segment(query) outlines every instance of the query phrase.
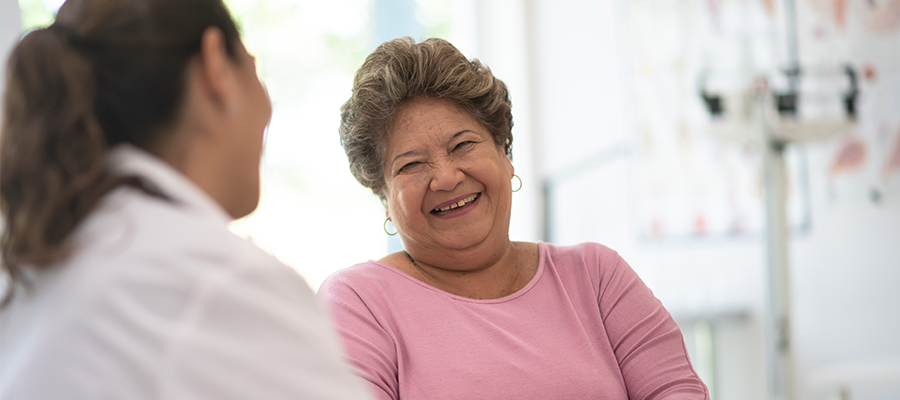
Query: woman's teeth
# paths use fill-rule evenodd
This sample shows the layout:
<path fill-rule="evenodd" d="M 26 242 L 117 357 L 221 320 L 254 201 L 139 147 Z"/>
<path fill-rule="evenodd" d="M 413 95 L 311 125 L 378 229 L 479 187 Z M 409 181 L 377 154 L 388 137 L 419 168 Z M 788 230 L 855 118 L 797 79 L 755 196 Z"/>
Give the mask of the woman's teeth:
<path fill-rule="evenodd" d="M 460 200 L 458 203 L 454 203 L 443 208 L 431 210 L 435 213 L 442 214 L 448 212 L 451 210 L 464 206 L 472 202 L 479 197 L 478 193 L 469 196 L 464 199 Z"/>

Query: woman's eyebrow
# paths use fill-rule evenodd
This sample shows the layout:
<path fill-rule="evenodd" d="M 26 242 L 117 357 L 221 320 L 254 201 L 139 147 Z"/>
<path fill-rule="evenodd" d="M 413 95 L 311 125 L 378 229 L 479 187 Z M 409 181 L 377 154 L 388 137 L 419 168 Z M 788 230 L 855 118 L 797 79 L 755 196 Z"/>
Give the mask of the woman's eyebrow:
<path fill-rule="evenodd" d="M 452 140 L 467 132 L 476 133 L 477 135 L 477 133 L 471 130 L 467 129 L 460 131 L 451 136 L 451 139 L 449 140 Z"/>
<path fill-rule="evenodd" d="M 414 150 L 411 150 L 396 156 L 396 157 L 393 158 L 391 165 L 393 166 L 394 163 L 400 158 L 407 156 L 411 156 L 416 154 L 418 153 Z"/>

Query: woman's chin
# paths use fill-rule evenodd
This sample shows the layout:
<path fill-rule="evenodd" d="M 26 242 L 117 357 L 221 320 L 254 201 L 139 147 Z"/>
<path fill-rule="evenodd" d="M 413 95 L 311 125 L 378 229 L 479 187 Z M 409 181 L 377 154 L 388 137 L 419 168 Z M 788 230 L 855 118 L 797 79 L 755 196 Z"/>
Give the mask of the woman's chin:
<path fill-rule="evenodd" d="M 491 242 L 490 228 L 485 229 L 467 229 L 462 232 L 444 232 L 435 242 L 435 247 L 448 250 L 459 251 L 475 250 L 482 246 Z"/>

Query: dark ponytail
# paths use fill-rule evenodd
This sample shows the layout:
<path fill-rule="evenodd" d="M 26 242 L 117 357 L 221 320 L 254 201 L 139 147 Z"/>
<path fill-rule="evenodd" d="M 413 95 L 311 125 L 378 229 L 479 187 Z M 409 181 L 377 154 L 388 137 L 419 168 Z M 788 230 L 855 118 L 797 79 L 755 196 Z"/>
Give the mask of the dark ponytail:
<path fill-rule="evenodd" d="M 161 140 L 167 125 L 173 123 L 182 101 L 187 63 L 199 48 L 202 32 L 209 27 L 217 27 L 224 32 L 227 49 L 232 56 L 240 36 L 227 10 L 220 0 L 68 0 L 60 10 L 54 25 L 28 33 L 14 49 L 9 59 L 2 125 L 0 129 L 0 205 L 4 225 L 0 243 L 2 266 L 13 280 L 1 305 L 9 300 L 24 266 L 43 268 L 65 259 L 72 250 L 67 239 L 107 192 L 123 183 L 141 186 L 136 178 L 116 177 L 105 168 L 109 148 L 119 143 L 129 143 L 148 149 Z"/>
<path fill-rule="evenodd" d="M 87 61 L 68 47 L 67 38 L 57 29 L 48 28 L 32 32 L 23 39 L 12 54 L 8 66 L 8 82 L 5 103 L 4 124 L 0 138 L 0 203 L 5 219 L 5 228 L 2 238 L 3 263 L 7 268 L 24 264 L 47 265 L 65 256 L 64 240 L 108 187 L 110 179 L 104 167 L 107 145 L 94 111 L 95 88 L 92 70 Z"/>

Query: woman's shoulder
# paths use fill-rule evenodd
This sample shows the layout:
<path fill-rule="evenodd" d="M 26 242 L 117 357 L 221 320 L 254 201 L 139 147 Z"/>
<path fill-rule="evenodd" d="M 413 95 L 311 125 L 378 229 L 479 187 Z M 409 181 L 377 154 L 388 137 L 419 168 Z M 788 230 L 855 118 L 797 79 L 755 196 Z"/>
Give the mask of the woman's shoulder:
<path fill-rule="evenodd" d="M 557 264 L 569 265 L 574 264 L 601 265 L 606 265 L 610 263 L 618 263 L 620 256 L 618 252 L 602 244 L 593 242 L 584 242 L 573 245 L 557 245 L 541 242 L 540 247 L 543 256 Z"/>
<path fill-rule="evenodd" d="M 126 189 L 114 195 L 86 220 L 84 226 L 77 233 L 77 251 L 58 268 L 67 276 L 68 295 L 90 304 L 107 304 L 110 296 L 120 296 L 119 302 L 134 304 L 150 313 L 162 312 L 176 321 L 177 310 L 196 304 L 220 301 L 223 294 L 268 293 L 284 296 L 308 288 L 304 280 L 293 270 L 247 240 L 229 231 L 226 225 L 200 218 L 174 204 L 149 197 L 138 191 Z M 163 301 L 157 293 L 168 293 L 182 302 Z M 172 306 L 173 310 L 160 310 Z M 82 307 L 85 312 L 91 308 Z"/>
<path fill-rule="evenodd" d="M 410 310 L 410 305 L 420 305 L 442 298 L 435 289 L 431 288 L 385 263 L 370 260 L 338 271 L 328 277 L 319 288 L 316 294 L 321 305 L 337 325 L 349 324 L 356 327 L 359 318 L 383 321 L 392 321 L 397 319 L 397 314 L 402 314 Z"/>
<path fill-rule="evenodd" d="M 32 290 L 18 291 L 11 307 L 19 311 L 12 314 L 33 317 L 5 320 L 10 343 L 28 343 L 12 354 L 29 359 L 45 373 L 62 373 L 73 365 L 88 366 L 125 380 L 143 376 L 152 381 L 158 376 L 143 375 L 138 370 L 161 370 L 161 365 L 183 365 L 188 354 L 200 358 L 197 351 L 212 347 L 195 343 L 252 343 L 244 334 L 264 333 L 263 338 L 286 337 L 291 329 L 318 329 L 314 296 L 305 281 L 291 269 L 244 240 L 229 234 L 224 227 L 212 238 L 190 237 L 199 232 L 213 233 L 214 229 L 194 228 L 179 231 L 177 226 L 169 225 L 171 232 L 154 231 L 126 206 L 120 210 L 108 210 L 103 220 L 85 221 L 91 224 L 81 235 L 85 247 L 78 248 L 70 259 L 41 273 Z M 138 209 L 151 210 L 157 224 L 178 222 L 168 209 L 153 210 L 156 205 Z M 140 357 L 140 363 L 133 361 L 134 354 L 144 349 L 154 349 Z"/>
<path fill-rule="evenodd" d="M 593 242 L 585 242 L 573 245 L 559 246 L 541 242 L 541 258 L 546 268 L 552 271 L 565 285 L 579 287 L 588 285 L 591 291 L 596 292 L 602 286 L 602 282 L 608 281 L 626 266 L 618 252 L 604 245 Z"/>
<path fill-rule="evenodd" d="M 193 265 L 241 265 L 276 260 L 244 238 L 240 237 L 229 230 L 226 222 L 210 218 L 178 202 L 154 197 L 134 188 L 123 187 L 106 197 L 76 233 L 77 246 L 87 254 L 106 260 L 118 257 L 130 257 L 142 254 L 155 254 L 152 259 L 156 265 L 165 258 L 175 261 L 195 258 L 202 262 Z"/>
<path fill-rule="evenodd" d="M 330 295 L 343 290 L 348 290 L 366 292 L 376 289 L 395 285 L 405 280 L 401 272 L 394 270 L 391 266 L 386 264 L 382 261 L 369 260 L 336 271 L 327 278 L 323 282 L 318 291 L 320 298 L 324 295 Z"/>

